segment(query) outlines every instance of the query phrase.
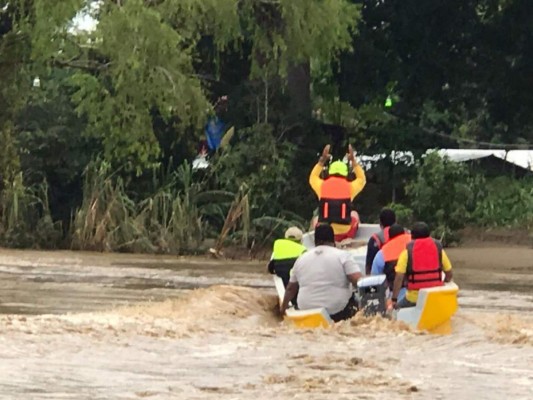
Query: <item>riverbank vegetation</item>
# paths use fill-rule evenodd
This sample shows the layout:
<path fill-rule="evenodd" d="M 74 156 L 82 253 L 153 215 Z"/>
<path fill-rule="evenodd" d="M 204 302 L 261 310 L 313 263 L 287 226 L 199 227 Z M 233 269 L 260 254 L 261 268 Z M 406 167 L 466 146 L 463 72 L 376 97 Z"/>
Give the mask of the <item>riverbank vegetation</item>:
<path fill-rule="evenodd" d="M 163 0 L 159 1 L 15 0 L 0 7 L 0 245 L 14 247 L 57 248 L 182 254 L 222 248 L 228 241 L 251 249 L 266 245 L 292 223 L 306 228 L 317 202 L 308 185 L 308 174 L 325 143 L 332 143 L 335 157 L 342 157 L 349 142 L 362 154 L 386 154 L 400 150 L 411 150 L 417 162 L 413 165 L 395 164 L 389 156 L 367 171 L 368 185 L 354 203 L 364 221 L 375 222 L 380 208 L 392 202 L 406 224 L 420 218 L 430 222 L 439 237 L 452 242 L 464 226 L 505 227 L 533 230 L 533 183 L 531 175 L 513 172 L 487 173 L 476 165 L 456 164 L 433 155 L 422 158 L 427 149 L 440 147 L 463 148 L 482 147 L 527 148 L 533 140 L 533 85 L 528 67 L 533 60 L 529 45 L 532 40 L 529 0 L 456 0 L 448 2 L 316 0 Z M 207 121 L 215 115 L 234 131 L 229 143 L 211 154 L 209 169 L 191 168 Z"/>

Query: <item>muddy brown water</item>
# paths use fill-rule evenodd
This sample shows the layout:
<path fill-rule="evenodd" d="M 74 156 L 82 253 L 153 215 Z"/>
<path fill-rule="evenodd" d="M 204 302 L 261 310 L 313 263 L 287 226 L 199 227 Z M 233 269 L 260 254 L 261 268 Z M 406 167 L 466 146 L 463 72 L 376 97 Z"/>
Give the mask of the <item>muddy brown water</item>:
<path fill-rule="evenodd" d="M 308 399 L 474 399 L 533 399 L 533 248 L 484 246 L 480 247 L 448 249 L 460 292 L 460 310 L 454 318 L 454 334 L 438 337 L 411 331 L 404 325 L 379 318 L 367 319 L 357 317 L 327 330 L 296 330 L 281 323 L 275 313 L 276 303 L 271 277 L 265 273 L 265 263 L 135 255 L 115 255 L 72 252 L 37 252 L 0 250 L 0 398 L 5 399 Z"/>

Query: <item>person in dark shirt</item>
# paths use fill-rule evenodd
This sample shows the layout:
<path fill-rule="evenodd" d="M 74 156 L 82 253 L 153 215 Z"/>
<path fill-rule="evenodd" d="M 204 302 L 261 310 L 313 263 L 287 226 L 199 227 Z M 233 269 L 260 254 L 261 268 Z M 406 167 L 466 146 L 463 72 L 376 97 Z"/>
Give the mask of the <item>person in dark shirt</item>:
<path fill-rule="evenodd" d="M 383 208 L 380 213 L 379 220 L 380 218 L 380 223 L 381 231 L 370 238 L 367 245 L 367 250 L 365 268 L 366 275 L 370 275 L 373 261 L 376 255 L 382 247 L 389 239 L 389 227 L 396 223 L 396 217 L 395 212 L 391 209 L 387 208 Z"/>

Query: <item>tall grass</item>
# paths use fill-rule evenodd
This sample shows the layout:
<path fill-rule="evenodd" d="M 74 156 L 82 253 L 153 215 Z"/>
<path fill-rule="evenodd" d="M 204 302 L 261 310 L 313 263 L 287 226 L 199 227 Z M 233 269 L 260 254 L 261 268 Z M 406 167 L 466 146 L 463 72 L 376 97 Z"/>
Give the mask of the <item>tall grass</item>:
<path fill-rule="evenodd" d="M 221 254 L 222 248 L 229 234 L 232 230 L 235 231 L 238 227 L 239 223 L 241 224 L 240 237 L 241 235 L 242 244 L 246 245 L 247 244 L 250 232 L 250 207 L 249 196 L 246 189 L 241 188 L 239 193 L 235 198 L 231 205 L 224 221 L 224 224 L 215 245 L 213 253 L 217 255 Z"/>
<path fill-rule="evenodd" d="M 2 195 L 2 225 L 5 230 L 8 231 L 26 223 L 26 220 L 23 218 L 26 214 L 32 200 L 31 195 L 24 185 L 22 178 L 22 173 L 18 173 L 11 182 L 6 182 Z"/>
<path fill-rule="evenodd" d="M 76 249 L 106 251 L 116 250 L 124 239 L 124 235 L 132 234 L 134 230 L 126 228 L 135 213 L 135 204 L 125 193 L 123 181 L 120 177 L 114 177 L 110 170 L 110 165 L 105 162 L 93 162 L 86 168 L 83 189 L 83 199 L 81 207 L 75 213 L 71 226 L 72 248 Z"/>
<path fill-rule="evenodd" d="M 178 168 L 165 185 L 157 190 L 154 194 L 136 204 L 127 194 L 122 180 L 113 174 L 106 163 L 93 163 L 86 171 L 84 185 L 84 198 L 81 206 L 75 213 L 72 224 L 72 248 L 88 250 L 163 253 L 179 254 L 196 252 L 202 250 L 202 244 L 210 228 L 208 220 L 220 220 L 225 213 L 225 206 L 235 195 L 221 191 L 204 191 L 203 181 L 195 181 L 190 164 L 185 163 Z"/>
<path fill-rule="evenodd" d="M 22 171 L 13 176 L 12 180 L 4 181 L 4 186 L 0 198 L 0 241 L 4 246 L 19 248 L 58 248 L 62 236 L 60 224 L 52 222 L 48 198 L 48 186 L 46 181 L 34 187 L 25 187 Z"/>
<path fill-rule="evenodd" d="M 181 191 L 171 187 L 162 188 L 152 196 L 139 204 L 138 212 L 135 218 L 135 226 L 145 229 L 144 235 L 158 252 L 175 253 L 190 252 L 200 247 L 207 227 L 198 204 L 194 188 L 187 176 L 191 171 L 187 169 L 178 170 L 177 178 L 186 185 Z"/>

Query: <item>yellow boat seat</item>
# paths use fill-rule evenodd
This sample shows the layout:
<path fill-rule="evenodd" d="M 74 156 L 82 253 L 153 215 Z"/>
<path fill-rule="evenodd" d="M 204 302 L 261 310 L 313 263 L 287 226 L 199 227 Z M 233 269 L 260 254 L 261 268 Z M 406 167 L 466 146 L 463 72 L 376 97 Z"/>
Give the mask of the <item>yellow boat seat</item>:
<path fill-rule="evenodd" d="M 334 323 L 327 312 L 325 308 L 320 308 L 305 310 L 298 310 L 293 307 L 287 309 L 284 318 L 287 321 L 291 322 L 295 327 L 302 328 L 324 328 L 332 326 Z M 285 293 L 285 288 L 282 279 L 277 276 L 273 277 L 280 304 L 282 303 Z"/>
<path fill-rule="evenodd" d="M 419 290 L 417 303 L 415 307 L 405 308 L 401 309 L 396 312 L 396 319 L 404 322 L 416 329 L 436 334 L 450 334 L 452 331 L 451 322 L 451 318 L 456 312 L 458 308 L 457 296 L 459 288 L 455 283 L 451 282 L 443 286 Z"/>

